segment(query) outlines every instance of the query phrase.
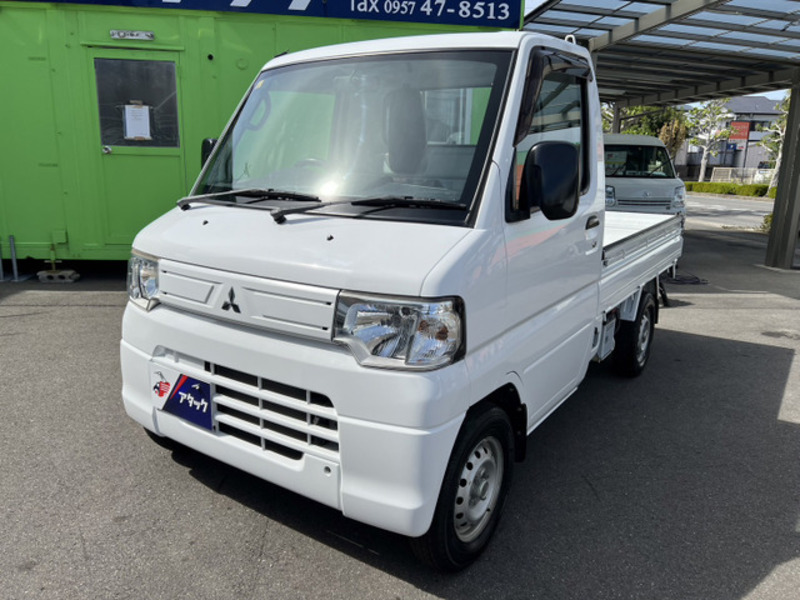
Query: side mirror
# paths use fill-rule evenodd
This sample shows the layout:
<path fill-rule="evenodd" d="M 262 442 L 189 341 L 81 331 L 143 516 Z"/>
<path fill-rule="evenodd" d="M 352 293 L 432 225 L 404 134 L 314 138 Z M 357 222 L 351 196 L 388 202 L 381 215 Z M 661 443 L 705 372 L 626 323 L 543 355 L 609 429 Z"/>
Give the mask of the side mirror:
<path fill-rule="evenodd" d="M 520 188 L 520 202 L 529 210 L 538 206 L 548 220 L 557 220 L 569 218 L 576 213 L 579 201 L 579 173 L 580 151 L 574 144 L 555 141 L 545 141 L 537 144 L 528 151 L 524 166 Z"/>
<path fill-rule="evenodd" d="M 212 152 L 218 140 L 214 138 L 207 138 L 202 141 L 201 148 L 201 168 L 204 166 Z"/>

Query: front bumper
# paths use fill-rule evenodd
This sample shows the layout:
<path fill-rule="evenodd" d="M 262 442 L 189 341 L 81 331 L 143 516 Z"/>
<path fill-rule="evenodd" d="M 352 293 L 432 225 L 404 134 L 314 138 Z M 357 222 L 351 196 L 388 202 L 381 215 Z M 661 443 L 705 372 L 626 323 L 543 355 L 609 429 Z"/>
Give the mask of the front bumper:
<path fill-rule="evenodd" d="M 420 536 L 429 528 L 447 462 L 469 403 L 469 381 L 463 361 L 432 372 L 405 372 L 360 367 L 348 350 L 335 345 L 263 332 L 160 306 L 147 312 L 129 303 L 124 315 L 121 357 L 125 412 L 146 428 L 252 474 L 337 509 L 350 518 L 408 536 Z M 165 402 L 153 384 L 154 373 L 176 372 L 211 384 L 213 428 L 211 432 L 161 410 Z"/>

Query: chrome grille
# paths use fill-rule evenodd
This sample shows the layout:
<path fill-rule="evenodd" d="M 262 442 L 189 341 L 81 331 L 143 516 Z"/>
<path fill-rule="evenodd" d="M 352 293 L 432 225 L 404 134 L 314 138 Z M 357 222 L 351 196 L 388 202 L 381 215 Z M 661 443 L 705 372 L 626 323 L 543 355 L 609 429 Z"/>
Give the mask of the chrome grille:
<path fill-rule="evenodd" d="M 229 272 L 162 259 L 159 263 L 159 274 L 160 302 L 172 308 L 196 313 L 215 319 L 296 336 L 308 337 L 322 341 L 330 342 L 337 290 Z"/>
<path fill-rule="evenodd" d="M 622 199 L 618 198 L 617 201 L 618 206 L 623 207 L 649 207 L 670 208 L 672 203 L 671 199 Z"/>
<path fill-rule="evenodd" d="M 204 367 L 212 387 L 212 403 L 214 410 L 214 422 L 218 433 L 235 437 L 269 452 L 273 452 L 297 461 L 308 452 L 331 459 L 338 458 L 339 443 L 337 414 L 328 397 L 318 393 L 288 385 L 256 375 L 243 372 L 221 365 L 206 362 Z"/>

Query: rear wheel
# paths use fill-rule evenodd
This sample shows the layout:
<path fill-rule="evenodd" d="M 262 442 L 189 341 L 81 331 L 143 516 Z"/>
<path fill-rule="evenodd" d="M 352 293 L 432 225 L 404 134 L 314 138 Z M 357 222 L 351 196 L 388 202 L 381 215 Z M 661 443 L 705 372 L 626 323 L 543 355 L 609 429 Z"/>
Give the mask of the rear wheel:
<path fill-rule="evenodd" d="M 463 427 L 448 464 L 431 527 L 425 535 L 411 540 L 413 550 L 422 561 L 440 570 L 457 571 L 471 564 L 484 550 L 497 526 L 511 480 L 513 460 L 513 436 L 511 426 L 506 413 L 498 407 L 490 405 L 468 418 Z"/>
<path fill-rule="evenodd" d="M 621 375 L 629 377 L 636 377 L 642 373 L 649 359 L 654 331 L 656 316 L 656 302 L 653 294 L 646 289 L 642 293 L 635 321 L 626 321 L 622 323 L 616 337 L 613 358 L 614 369 Z"/>

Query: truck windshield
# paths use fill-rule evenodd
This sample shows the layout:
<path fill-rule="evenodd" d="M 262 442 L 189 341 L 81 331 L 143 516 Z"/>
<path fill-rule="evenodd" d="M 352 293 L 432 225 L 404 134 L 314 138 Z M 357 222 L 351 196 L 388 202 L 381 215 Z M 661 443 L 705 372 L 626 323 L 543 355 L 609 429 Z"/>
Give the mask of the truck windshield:
<path fill-rule="evenodd" d="M 664 148 L 658 146 L 640 145 L 615 145 L 607 144 L 605 148 L 605 161 L 606 177 L 643 178 L 675 178 L 673 166 L 668 154 Z"/>
<path fill-rule="evenodd" d="M 438 222 L 464 222 L 473 206 L 485 167 L 511 59 L 508 51 L 447 51 L 348 58 L 293 65 L 265 71 L 259 76 L 242 108 L 218 146 L 193 194 L 216 194 L 241 189 L 281 190 L 320 198 L 320 207 L 308 209 L 343 216 L 370 216 Z M 379 206 L 359 200 L 383 198 L 434 201 L 438 202 L 389 202 Z M 284 209 L 287 198 L 264 198 L 263 203 L 282 203 Z M 436 204 L 457 203 L 462 210 L 449 210 Z M 231 202 L 244 201 L 233 194 L 220 194 Z"/>

